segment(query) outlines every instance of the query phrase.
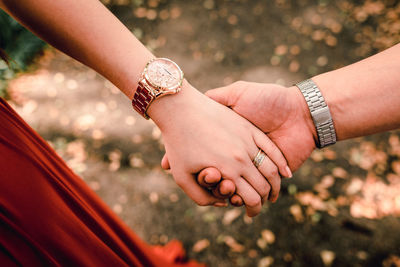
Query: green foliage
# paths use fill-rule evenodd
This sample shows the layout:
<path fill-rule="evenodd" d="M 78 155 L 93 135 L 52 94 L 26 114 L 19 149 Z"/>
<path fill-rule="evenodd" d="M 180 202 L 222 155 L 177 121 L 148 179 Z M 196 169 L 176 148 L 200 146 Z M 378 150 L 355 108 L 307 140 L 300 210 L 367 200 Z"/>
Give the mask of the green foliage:
<path fill-rule="evenodd" d="M 6 96 L 7 81 L 11 79 L 20 71 L 25 71 L 36 54 L 42 51 L 46 43 L 37 37 L 32 33 L 26 29 L 2 10 L 0 10 L 0 46 L 8 55 L 11 61 L 9 66 L 2 60 L 0 60 L 0 96 Z"/>

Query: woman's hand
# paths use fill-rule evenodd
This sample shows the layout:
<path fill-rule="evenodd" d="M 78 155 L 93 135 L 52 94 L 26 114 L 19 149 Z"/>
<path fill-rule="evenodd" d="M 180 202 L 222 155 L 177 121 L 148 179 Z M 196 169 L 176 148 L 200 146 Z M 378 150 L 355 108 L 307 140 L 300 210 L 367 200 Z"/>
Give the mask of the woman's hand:
<path fill-rule="evenodd" d="M 315 148 L 316 131 L 306 103 L 298 88 L 294 87 L 287 88 L 274 84 L 265 84 L 245 82 L 240 81 L 225 87 L 208 91 L 206 95 L 218 102 L 229 107 L 242 116 L 254 124 L 267 134 L 283 153 L 289 165 L 291 170 L 295 171 L 301 166 Z M 221 178 L 221 174 L 215 173 L 218 171 L 212 168 L 207 168 L 202 171 L 203 175 L 198 177 L 199 184 L 203 184 L 203 179 L 209 179 L 214 184 L 214 195 L 221 196 L 218 192 L 220 185 L 217 185 Z M 242 201 L 238 195 L 233 195 L 230 202 L 234 205 L 241 205 Z M 224 181 L 223 189 L 226 191 L 228 187 L 231 194 L 234 190 L 234 185 L 228 181 Z M 202 178 L 206 173 L 209 177 Z"/>
<path fill-rule="evenodd" d="M 304 98 L 299 90 L 295 87 L 288 88 L 274 84 L 267 84 L 253 83 L 240 81 L 225 87 L 208 91 L 206 95 L 218 102 L 229 107 L 237 113 L 251 122 L 267 134 L 283 153 L 292 171 L 297 170 L 310 155 L 315 148 L 315 142 L 316 134 L 314 125 Z M 221 197 L 221 189 L 228 193 L 225 197 L 231 197 L 230 202 L 236 206 L 240 206 L 243 202 L 240 198 L 240 194 L 233 194 L 235 191 L 235 186 L 232 182 L 223 180 L 223 184 L 218 184 L 224 176 L 216 169 L 212 167 L 203 170 L 197 178 L 200 185 L 205 186 L 204 180 L 208 180 L 212 185 L 213 189 L 212 191 L 215 196 Z M 163 158 L 163 167 L 168 166 L 167 158 Z"/>
<path fill-rule="evenodd" d="M 286 175 L 287 164 L 285 158 L 269 138 L 245 119 L 233 112 L 228 108 L 217 103 L 199 92 L 185 82 L 185 86 L 181 92 L 172 96 L 166 96 L 159 99 L 150 106 L 148 113 L 159 127 L 162 133 L 170 167 L 176 182 L 198 205 L 207 205 L 214 204 L 217 200 L 209 198 L 209 192 L 198 185 L 194 176 L 207 167 L 214 167 L 219 170 L 224 178 L 233 181 L 237 188 L 236 192 L 242 197 L 250 217 L 260 213 L 262 202 L 269 198 L 273 200 L 277 198 L 280 187 L 280 173 Z M 260 148 L 270 157 L 265 159 L 259 170 L 253 165 L 252 160 Z"/>

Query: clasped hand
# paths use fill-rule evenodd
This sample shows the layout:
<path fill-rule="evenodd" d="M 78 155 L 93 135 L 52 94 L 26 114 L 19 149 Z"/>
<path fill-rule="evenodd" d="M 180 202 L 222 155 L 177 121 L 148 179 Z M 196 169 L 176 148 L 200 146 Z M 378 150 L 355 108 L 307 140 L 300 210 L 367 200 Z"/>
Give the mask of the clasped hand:
<path fill-rule="evenodd" d="M 287 88 L 273 84 L 263 84 L 244 82 L 237 82 L 226 87 L 208 91 L 205 96 L 194 90 L 188 90 L 194 97 L 187 98 L 195 101 L 185 101 L 182 112 L 185 116 L 174 117 L 174 121 L 166 127 L 161 126 L 167 155 L 162 159 L 162 166 L 165 170 L 170 168 L 177 184 L 199 205 L 210 205 L 223 206 L 226 198 L 230 198 L 231 203 L 238 206 L 245 204 L 248 216 L 255 216 L 260 212 L 262 203 L 267 200 L 274 202 L 278 197 L 282 177 L 292 177 L 291 171 L 295 171 L 308 157 L 315 147 L 313 127 L 307 107 L 301 94 L 296 88 Z M 252 161 L 260 148 L 267 156 L 257 169 Z"/>

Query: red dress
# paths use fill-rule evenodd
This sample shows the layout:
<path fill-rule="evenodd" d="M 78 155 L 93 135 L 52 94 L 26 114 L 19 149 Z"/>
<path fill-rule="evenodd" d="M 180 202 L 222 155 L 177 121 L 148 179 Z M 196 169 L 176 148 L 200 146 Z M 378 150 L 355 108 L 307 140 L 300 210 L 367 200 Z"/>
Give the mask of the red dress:
<path fill-rule="evenodd" d="M 136 266 L 181 266 L 190 267 L 205 266 L 194 262 L 183 262 L 184 252 L 181 244 L 177 241 L 173 241 L 164 247 L 152 247 L 146 244 L 133 233 L 78 176 L 72 172 L 55 152 L 33 129 L 29 127 L 5 101 L 0 98 L 0 266 Z"/>

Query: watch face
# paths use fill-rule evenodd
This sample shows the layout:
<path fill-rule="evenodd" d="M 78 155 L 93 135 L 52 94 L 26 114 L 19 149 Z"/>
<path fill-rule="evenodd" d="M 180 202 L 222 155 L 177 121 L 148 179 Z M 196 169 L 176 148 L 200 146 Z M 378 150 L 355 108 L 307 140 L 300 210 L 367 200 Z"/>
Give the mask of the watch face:
<path fill-rule="evenodd" d="M 172 61 L 168 59 L 162 58 L 158 58 L 148 63 L 147 67 L 147 71 L 145 73 L 145 78 L 154 86 L 162 90 L 172 91 L 178 88 L 182 83 L 183 78 L 183 74 L 178 65 Z"/>

